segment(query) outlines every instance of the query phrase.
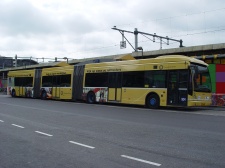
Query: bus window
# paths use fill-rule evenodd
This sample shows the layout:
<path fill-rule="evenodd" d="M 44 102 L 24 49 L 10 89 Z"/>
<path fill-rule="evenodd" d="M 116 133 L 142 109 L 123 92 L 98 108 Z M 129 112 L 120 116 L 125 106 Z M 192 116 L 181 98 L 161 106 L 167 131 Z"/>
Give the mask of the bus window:
<path fill-rule="evenodd" d="M 86 74 L 85 83 L 85 87 L 107 87 L 108 85 L 108 73 L 88 73 Z"/>
<path fill-rule="evenodd" d="M 166 71 L 146 71 L 145 74 L 145 86 L 156 88 L 165 88 L 166 86 Z"/>
<path fill-rule="evenodd" d="M 23 80 L 20 80 L 23 78 L 15 78 L 15 86 L 22 86 L 23 85 L 23 81 L 22 83 Z"/>
<path fill-rule="evenodd" d="M 188 86 L 188 79 L 189 79 L 188 75 L 188 71 L 186 70 L 180 70 L 179 73 L 179 88 L 187 88 Z"/>
<path fill-rule="evenodd" d="M 28 87 L 32 87 L 33 85 L 33 77 L 26 77 L 24 80 L 24 86 Z"/>
<path fill-rule="evenodd" d="M 206 66 L 194 65 L 195 66 L 191 66 L 191 68 L 194 78 L 193 76 L 194 87 L 194 91 L 199 92 L 211 92 L 211 81 L 209 72 L 207 67 Z"/>
<path fill-rule="evenodd" d="M 44 76 L 42 79 L 42 87 L 52 87 L 52 85 L 53 77 L 51 76 Z"/>
<path fill-rule="evenodd" d="M 123 87 L 134 87 L 143 88 L 144 86 L 144 72 L 142 71 L 138 71 L 136 72 L 124 72 L 123 75 Z"/>
<path fill-rule="evenodd" d="M 71 85 L 71 75 L 61 75 L 60 78 L 60 87 L 70 87 Z"/>
<path fill-rule="evenodd" d="M 15 79 L 15 86 L 21 86 L 32 87 L 33 85 L 33 77 L 18 77 L 16 78 Z"/>
<path fill-rule="evenodd" d="M 121 72 L 109 72 L 111 73 L 107 73 L 109 74 L 108 83 L 108 87 L 111 88 L 121 88 L 122 84 L 121 82 L 122 74 Z"/>

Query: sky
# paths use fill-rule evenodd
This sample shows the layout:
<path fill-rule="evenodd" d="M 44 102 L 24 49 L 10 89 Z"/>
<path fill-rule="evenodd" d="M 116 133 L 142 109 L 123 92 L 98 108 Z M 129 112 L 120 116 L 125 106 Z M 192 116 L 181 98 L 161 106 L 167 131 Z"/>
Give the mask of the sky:
<path fill-rule="evenodd" d="M 133 32 L 136 27 L 139 31 L 160 36 L 173 38 L 178 40 L 183 39 L 183 46 L 191 46 L 222 43 L 225 43 L 225 0 L 188 0 L 184 1 L 178 0 L 91 0 L 0 0 L 0 55 L 10 57 L 27 58 L 31 57 L 39 62 L 43 58 L 48 61 L 53 61 L 56 56 L 59 60 L 65 57 L 72 59 L 79 59 L 128 53 L 131 53 L 135 50 L 126 41 L 126 48 L 120 49 L 120 43 L 122 40 L 121 32 L 111 29 L 115 26 L 119 29 L 125 30 Z M 144 36 L 138 33 L 138 46 L 142 47 L 144 51 L 160 50 L 160 40 L 156 38 L 154 43 L 152 36 Z M 168 46 L 164 40 L 162 44 L 162 49 L 179 48 L 179 43 L 170 40 Z M 126 38 L 134 47 L 134 34 L 130 33 L 124 33 Z"/>

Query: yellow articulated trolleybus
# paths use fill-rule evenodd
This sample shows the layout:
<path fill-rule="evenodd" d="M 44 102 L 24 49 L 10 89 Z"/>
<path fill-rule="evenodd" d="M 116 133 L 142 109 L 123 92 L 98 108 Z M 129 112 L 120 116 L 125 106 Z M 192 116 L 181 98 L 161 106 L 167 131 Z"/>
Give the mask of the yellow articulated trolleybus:
<path fill-rule="evenodd" d="M 82 98 L 89 103 L 102 102 L 110 102 L 140 105 L 144 105 L 150 108 L 157 108 L 160 106 L 188 107 L 193 106 L 209 106 L 211 103 L 211 82 L 207 64 L 197 59 L 184 56 L 171 55 L 169 56 L 160 56 L 156 58 L 135 60 L 121 61 L 110 62 L 90 64 L 86 64 L 84 68 L 83 91 Z"/>
<path fill-rule="evenodd" d="M 9 93 L 10 93 L 12 97 L 20 96 L 21 97 L 28 97 L 32 98 L 35 97 L 39 97 L 40 81 L 41 70 L 35 69 L 31 69 L 33 70 L 28 70 L 10 71 L 8 73 L 8 84 L 7 89 Z"/>
<path fill-rule="evenodd" d="M 78 100 L 83 100 L 88 103 L 103 102 L 108 102 L 139 105 L 144 105 L 150 108 L 157 108 L 161 106 L 188 107 L 195 106 L 207 106 L 211 105 L 211 82 L 207 64 L 200 60 L 194 58 L 183 56 L 172 55 L 168 56 L 160 56 L 156 58 L 135 60 L 117 61 L 110 62 L 92 63 L 80 65 L 45 68 L 41 70 L 28 70 L 10 71 L 8 74 L 8 81 L 10 90 L 13 97 L 17 96 L 32 97 L 44 99 L 63 99 L 75 101 Z"/>

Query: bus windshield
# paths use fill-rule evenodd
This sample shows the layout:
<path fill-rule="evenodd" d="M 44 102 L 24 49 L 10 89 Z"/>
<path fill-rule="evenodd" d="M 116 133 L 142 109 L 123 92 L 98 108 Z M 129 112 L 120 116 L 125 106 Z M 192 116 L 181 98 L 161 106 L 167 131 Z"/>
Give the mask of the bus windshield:
<path fill-rule="evenodd" d="M 210 75 L 208 69 L 208 67 L 206 66 L 196 64 L 192 64 L 191 67 L 192 74 L 193 78 L 194 86 L 194 91 L 199 92 L 211 92 L 211 82 Z"/>

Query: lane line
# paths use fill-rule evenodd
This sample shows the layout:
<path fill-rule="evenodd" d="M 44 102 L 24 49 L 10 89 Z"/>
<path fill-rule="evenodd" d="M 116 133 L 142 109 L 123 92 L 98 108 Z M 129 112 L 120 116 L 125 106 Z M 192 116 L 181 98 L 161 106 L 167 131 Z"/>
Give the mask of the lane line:
<path fill-rule="evenodd" d="M 20 128 L 26 128 L 24 127 L 19 125 L 13 124 L 10 125 Z"/>
<path fill-rule="evenodd" d="M 37 131 L 35 131 L 36 133 L 48 136 L 54 136 L 43 132 Z"/>
<path fill-rule="evenodd" d="M 88 145 L 87 145 L 76 142 L 72 141 L 68 141 L 73 144 L 74 144 L 88 148 L 92 149 L 96 148 Z"/>
<path fill-rule="evenodd" d="M 150 164 L 156 166 L 161 166 L 161 164 L 149 161 L 137 158 L 125 155 L 121 155 L 121 157 L 122 157 L 133 160 L 145 163 Z"/>
<path fill-rule="evenodd" d="M 0 122 L 5 122 L 2 120 L 0 120 Z"/>

